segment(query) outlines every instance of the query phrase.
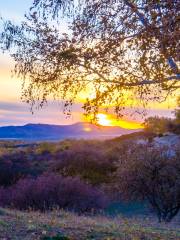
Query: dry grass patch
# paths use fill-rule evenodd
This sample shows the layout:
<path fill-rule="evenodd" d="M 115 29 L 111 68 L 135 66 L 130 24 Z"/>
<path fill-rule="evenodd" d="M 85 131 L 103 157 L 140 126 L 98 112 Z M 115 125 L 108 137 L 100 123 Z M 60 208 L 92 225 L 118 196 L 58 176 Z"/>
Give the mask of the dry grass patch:
<path fill-rule="evenodd" d="M 23 212 L 11 210 L 4 210 L 0 217 L 0 239 L 7 240 L 71 240 L 180 240 L 180 230 L 178 230 L 178 226 L 168 225 L 161 225 L 154 223 L 150 220 L 126 219 L 122 217 L 117 217 L 112 219 L 102 216 L 78 216 L 78 215 L 62 211 L 55 210 L 48 213 L 43 213 L 28 211 L 30 212 Z"/>

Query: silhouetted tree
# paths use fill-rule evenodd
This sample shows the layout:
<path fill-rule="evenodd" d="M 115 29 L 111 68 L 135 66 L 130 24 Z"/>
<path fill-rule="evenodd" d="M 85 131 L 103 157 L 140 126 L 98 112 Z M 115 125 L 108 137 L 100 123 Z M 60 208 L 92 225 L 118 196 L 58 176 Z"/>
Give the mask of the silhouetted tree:
<path fill-rule="evenodd" d="M 179 30 L 179 20 L 178 22 L 180 2 L 176 0 L 151 1 L 143 0 L 134 1 L 130 0 L 35 0 L 26 17 L 26 21 L 19 26 L 15 26 L 9 21 L 4 22 L 4 30 L 1 34 L 0 39 L 3 50 L 12 50 L 11 54 L 16 63 L 15 72 L 25 79 L 29 79 L 31 81 L 24 84 L 24 91 L 23 95 L 28 103 L 33 106 L 36 102 L 39 106 L 43 106 L 50 94 L 65 100 L 65 109 L 70 112 L 71 106 L 79 92 L 88 88 L 94 93 L 92 98 L 87 98 L 83 107 L 88 114 L 92 113 L 97 113 L 100 107 L 110 105 L 115 106 L 114 111 L 119 115 L 128 95 L 126 93 L 130 91 L 134 100 L 136 97 L 145 104 L 149 99 L 158 100 L 180 87 L 179 83 L 180 77 L 178 66 Z M 64 21 L 69 22 L 69 30 L 63 33 L 63 25 Z"/>

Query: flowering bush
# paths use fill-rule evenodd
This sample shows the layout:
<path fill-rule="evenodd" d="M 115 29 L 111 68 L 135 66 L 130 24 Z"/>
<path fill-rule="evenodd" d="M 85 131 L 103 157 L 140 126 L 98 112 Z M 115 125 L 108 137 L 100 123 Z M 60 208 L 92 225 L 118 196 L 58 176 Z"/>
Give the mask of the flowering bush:
<path fill-rule="evenodd" d="M 0 205 L 5 207 L 6 206 L 12 206 L 21 210 L 31 208 L 35 210 L 48 210 L 57 207 L 78 212 L 89 212 L 93 210 L 96 211 L 105 207 L 107 201 L 105 196 L 102 192 L 83 182 L 78 178 L 69 177 L 65 178 L 64 177 L 52 174 L 42 175 L 35 179 L 30 178 L 22 179 L 15 185 L 5 189 L 3 187 L 0 191 Z"/>

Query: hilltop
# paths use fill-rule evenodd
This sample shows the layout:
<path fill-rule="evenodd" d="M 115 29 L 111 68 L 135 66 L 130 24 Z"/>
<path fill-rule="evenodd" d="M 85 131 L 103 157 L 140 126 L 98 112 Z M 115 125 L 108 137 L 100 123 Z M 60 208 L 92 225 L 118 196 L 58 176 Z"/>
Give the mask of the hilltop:
<path fill-rule="evenodd" d="M 135 130 L 125 129 L 120 127 L 104 126 L 98 126 L 90 123 L 84 122 L 81 123 L 77 123 L 72 125 L 59 125 L 37 124 L 27 124 L 23 126 L 12 126 L 0 127 L 0 138 L 9 139 L 22 139 L 31 140 L 35 139 L 40 140 L 58 140 L 68 138 L 87 138 L 85 139 L 92 138 L 105 138 L 111 138 L 130 133 L 138 131 L 139 130 Z"/>

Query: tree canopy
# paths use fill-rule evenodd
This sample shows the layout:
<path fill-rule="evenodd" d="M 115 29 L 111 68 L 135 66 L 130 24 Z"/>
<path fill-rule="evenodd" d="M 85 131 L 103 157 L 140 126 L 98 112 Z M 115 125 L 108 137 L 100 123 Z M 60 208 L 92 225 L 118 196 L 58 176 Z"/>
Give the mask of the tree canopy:
<path fill-rule="evenodd" d="M 155 100 L 160 101 L 169 94 L 180 88 L 179 59 L 179 16 L 180 2 L 177 0 L 149 0 L 68 0 L 34 0 L 33 4 L 26 16 L 26 20 L 18 26 L 14 25 L 11 21 L 4 21 L 4 30 L 0 36 L 0 42 L 3 50 L 9 50 L 16 63 L 15 68 L 15 73 L 22 77 L 30 80 L 24 82 L 24 87 L 23 96 L 31 106 L 37 104 L 42 107 L 46 102 L 50 93 L 64 101 L 65 109 L 69 112 L 71 106 L 77 96 L 82 90 L 89 89 L 93 92 L 93 98 L 87 98 L 83 107 L 87 114 L 98 112 L 100 107 L 113 106 L 116 114 L 120 114 L 127 96 L 127 92 L 132 92 L 133 98 L 146 103 L 150 100 Z M 63 32 L 63 24 L 65 21 L 68 25 L 68 31 Z"/>

